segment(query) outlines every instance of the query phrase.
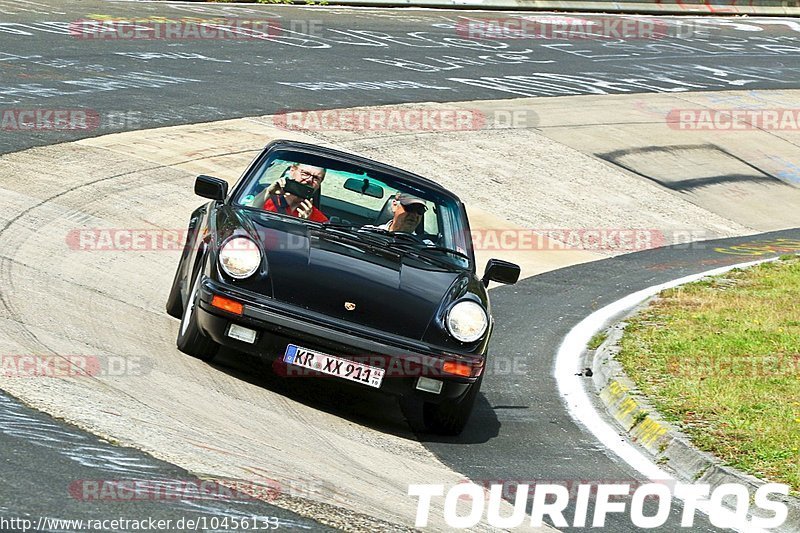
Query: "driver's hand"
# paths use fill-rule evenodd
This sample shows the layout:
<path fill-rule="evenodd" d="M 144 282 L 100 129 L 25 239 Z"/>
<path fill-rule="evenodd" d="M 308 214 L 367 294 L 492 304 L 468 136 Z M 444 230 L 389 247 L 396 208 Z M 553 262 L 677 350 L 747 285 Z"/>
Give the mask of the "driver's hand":
<path fill-rule="evenodd" d="M 270 186 L 267 190 L 267 195 L 284 195 L 284 189 L 286 182 L 286 178 L 281 178 L 276 181 L 270 185 Z"/>
<path fill-rule="evenodd" d="M 311 199 L 304 199 L 300 204 L 297 209 L 297 217 L 304 219 L 308 219 L 313 209 L 313 205 Z"/>

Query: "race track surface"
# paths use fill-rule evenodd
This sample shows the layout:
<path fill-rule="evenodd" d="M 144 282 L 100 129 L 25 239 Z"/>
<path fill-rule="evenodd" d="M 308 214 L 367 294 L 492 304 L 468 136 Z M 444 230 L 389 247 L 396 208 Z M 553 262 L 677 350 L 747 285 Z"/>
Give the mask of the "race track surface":
<path fill-rule="evenodd" d="M 516 97 L 793 88 L 800 77 L 800 57 L 796 40 L 800 26 L 794 19 L 768 18 L 667 17 L 659 21 L 657 38 L 591 38 L 591 32 L 578 33 L 571 39 L 554 39 L 547 14 L 526 14 L 535 22 L 533 39 L 470 39 L 464 23 L 470 20 L 498 20 L 506 17 L 497 13 L 436 10 L 389 10 L 270 6 L 234 6 L 175 3 L 84 0 L 19 2 L 0 2 L 0 76 L 0 109 L 39 107 L 53 109 L 81 108 L 96 112 L 100 119 L 97 129 L 78 132 L 18 132 L 0 137 L 0 153 L 111 132 L 309 109 L 327 109 L 406 102 L 443 102 Z M 81 21 L 125 20 L 226 20 L 235 17 L 270 28 L 263 37 L 234 39 L 150 39 L 96 38 L 96 33 L 80 34 Z M 601 27 L 615 17 L 580 15 L 577 21 L 594 21 Z"/>

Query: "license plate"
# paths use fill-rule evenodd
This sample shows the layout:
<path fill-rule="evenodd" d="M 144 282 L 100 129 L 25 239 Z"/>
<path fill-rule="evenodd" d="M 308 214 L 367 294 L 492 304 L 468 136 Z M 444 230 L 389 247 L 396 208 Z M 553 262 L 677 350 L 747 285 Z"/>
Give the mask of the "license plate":
<path fill-rule="evenodd" d="M 320 373 L 338 377 L 370 386 L 376 388 L 380 387 L 384 374 L 384 369 L 367 365 L 294 345 L 289 343 L 283 359 L 285 363 L 294 365 L 313 370 Z"/>

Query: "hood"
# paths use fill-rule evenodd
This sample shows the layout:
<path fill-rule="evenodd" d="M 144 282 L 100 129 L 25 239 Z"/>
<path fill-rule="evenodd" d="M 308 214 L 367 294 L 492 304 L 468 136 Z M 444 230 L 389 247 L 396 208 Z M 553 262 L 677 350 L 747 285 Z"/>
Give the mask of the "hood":
<path fill-rule="evenodd" d="M 240 214 L 241 227 L 262 246 L 268 265 L 268 276 L 252 289 L 278 300 L 342 320 L 421 340 L 448 290 L 464 271 L 442 265 L 432 264 L 398 250 L 382 247 L 361 238 L 299 222 L 282 220 L 250 212 Z"/>

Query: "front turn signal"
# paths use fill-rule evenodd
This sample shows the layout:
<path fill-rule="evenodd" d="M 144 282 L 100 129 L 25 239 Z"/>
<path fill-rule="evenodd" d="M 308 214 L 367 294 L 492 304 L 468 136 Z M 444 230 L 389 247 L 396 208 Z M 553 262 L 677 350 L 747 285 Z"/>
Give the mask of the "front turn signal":
<path fill-rule="evenodd" d="M 243 315 L 243 304 L 234 300 L 217 295 L 214 295 L 211 302 L 212 306 L 237 315 Z"/>

